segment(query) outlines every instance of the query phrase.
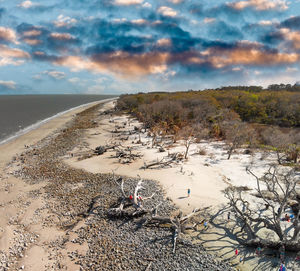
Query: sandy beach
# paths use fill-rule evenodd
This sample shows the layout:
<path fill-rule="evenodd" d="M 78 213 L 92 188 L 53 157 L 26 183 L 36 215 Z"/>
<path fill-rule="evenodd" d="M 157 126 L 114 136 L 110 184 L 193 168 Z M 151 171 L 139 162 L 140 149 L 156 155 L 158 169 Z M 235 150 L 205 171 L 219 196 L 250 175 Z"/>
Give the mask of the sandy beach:
<path fill-rule="evenodd" d="M 277 259 L 255 257 L 254 251 L 246 249 L 239 245 L 231 231 L 235 225 L 234 220 L 228 222 L 226 218 L 228 210 L 227 202 L 222 191 L 229 185 L 246 186 L 254 190 L 256 183 L 252 176 L 246 173 L 245 167 L 255 161 L 253 168 L 257 174 L 262 174 L 274 160 L 274 156 L 262 157 L 263 153 L 246 154 L 241 150 L 234 154 L 231 160 L 226 159 L 226 146 L 221 142 L 211 142 L 205 141 L 190 145 L 188 159 L 163 168 L 157 167 L 145 169 L 145 165 L 162 160 L 170 154 L 184 152 L 183 142 L 179 141 L 171 146 L 164 146 L 164 151 L 151 147 L 152 138 L 146 133 L 133 133 L 141 124 L 126 115 L 103 115 L 102 113 L 113 108 L 113 101 L 104 104 L 91 115 L 82 115 L 82 121 L 76 124 L 78 128 L 64 128 L 76 115 L 87 108 L 77 109 L 57 118 L 30 132 L 0 147 L 0 165 L 1 171 L 0 196 L 1 200 L 0 245 L 0 262 L 3 270 L 100 270 L 85 265 L 92 253 L 100 253 L 90 249 L 97 244 L 93 244 L 80 235 L 89 226 L 94 230 L 85 234 L 100 234 L 99 227 L 105 231 L 108 222 L 101 221 L 96 216 L 90 217 L 91 201 L 93 205 L 99 197 L 99 191 L 109 190 L 111 185 L 105 181 L 101 184 L 97 181 L 112 173 L 133 178 L 141 178 L 145 180 L 154 180 L 161 189 L 163 195 L 186 215 L 196 208 L 206 209 L 202 217 L 210 221 L 208 230 L 204 231 L 201 227 L 190 236 L 195 243 L 200 243 L 209 251 L 218 256 L 219 261 L 229 262 L 240 270 L 275 270 Z M 94 155 L 94 149 L 100 145 L 118 144 L 125 149 L 132 146 L 132 152 L 140 157 L 130 163 L 115 156 L 116 150 L 109 150 L 101 155 Z M 119 264 L 102 270 L 123 270 L 127 262 L 123 258 Z M 245 262 L 240 263 L 234 252 L 237 247 Z M 106 248 L 119 250 L 113 244 L 101 243 Z M 167 251 L 166 258 L 170 257 L 170 262 L 176 261 Z M 124 127 L 119 129 L 123 133 L 114 133 L 115 127 Z M 56 157 L 47 157 L 53 149 Z M 97 228 L 93 228 L 91 221 L 99 223 Z M 34 169 L 37 164 L 40 168 L 38 174 Z M 143 268 L 134 268 L 131 270 L 145 270 L 147 265 Z M 292 261 L 287 260 L 287 266 L 292 266 Z M 108 198 L 105 206 L 112 204 Z M 116 228 L 112 233 L 118 236 Z M 189 188 L 191 192 L 189 198 L 187 192 Z M 188 251 L 183 248 L 183 255 Z M 64 142 L 64 136 L 69 140 Z M 255 200 L 249 196 L 249 201 Z M 233 232 L 239 232 L 237 227 Z M 51 167 L 56 175 L 50 171 Z M 51 142 L 51 146 L 46 145 Z"/>
<path fill-rule="evenodd" d="M 227 159 L 227 147 L 223 142 L 205 141 L 190 145 L 188 159 L 176 164 L 166 167 L 154 167 L 150 169 L 143 169 L 143 165 L 157 161 L 161 161 L 171 153 L 185 153 L 184 141 L 179 141 L 169 147 L 164 145 L 165 152 L 160 152 L 158 147 L 151 148 L 152 138 L 145 133 L 140 134 L 134 133 L 135 127 L 142 127 L 141 123 L 125 115 L 103 119 L 99 127 L 89 130 L 86 134 L 85 141 L 87 149 L 76 152 L 65 160 L 70 166 L 86 170 L 93 173 L 114 173 L 131 177 L 140 177 L 157 181 L 163 188 L 166 196 L 172 200 L 180 210 L 187 214 L 197 208 L 209 208 L 205 218 L 211 219 L 210 230 L 204 232 L 196 238 L 209 250 L 216 253 L 221 257 L 231 262 L 240 270 L 262 270 L 260 269 L 273 270 L 278 264 L 278 259 L 269 257 L 257 258 L 254 251 L 245 248 L 236 241 L 240 228 L 235 223 L 234 218 L 228 224 L 227 215 L 230 210 L 223 191 L 227 186 L 235 186 L 246 187 L 251 191 L 255 191 L 257 184 L 255 178 L 246 172 L 246 167 L 251 166 L 252 170 L 260 177 L 269 167 L 277 161 L 274 153 L 266 154 L 260 151 L 250 154 L 243 149 L 237 150 L 230 160 Z M 99 156 L 93 156 L 87 159 L 82 159 L 82 157 L 98 146 L 112 143 L 119 144 L 124 148 L 131 147 L 133 153 L 142 154 L 142 158 L 136 160 L 131 163 L 120 163 L 120 159 L 115 157 L 115 150 L 110 150 Z M 258 206 L 264 203 L 259 199 L 248 195 L 247 200 Z M 124 127 L 119 129 L 120 134 L 114 132 L 116 127 Z M 239 249 L 239 255 L 235 256 L 235 249 Z M 243 264 L 239 262 L 240 256 L 244 258 Z M 287 265 L 293 266 L 293 263 L 287 260 Z M 191 191 L 191 195 L 186 194 L 189 188 Z M 107 104 L 108 109 L 113 104 Z M 203 150 L 205 154 L 198 154 Z M 124 122 L 129 125 L 124 126 Z"/>
<path fill-rule="evenodd" d="M 0 261 L 4 265 L 0 266 L 0 270 L 16 270 L 26 266 L 26 270 L 44 270 L 51 265 L 51 261 L 42 247 L 43 242 L 55 239 L 62 233 L 53 228 L 43 229 L 37 220 L 37 210 L 42 209 L 45 203 L 39 198 L 27 196 L 35 191 L 44 187 L 45 183 L 32 185 L 25 182 L 20 178 L 16 178 L 13 174 L 16 164 L 10 162 L 15 159 L 15 156 L 20 154 L 36 145 L 39 141 L 54 134 L 61 129 L 79 113 L 94 105 L 99 104 L 99 101 L 85 106 L 75 109 L 49 121 L 36 129 L 32 130 L 21 136 L 0 146 L 0 214 L 1 218 L 0 223 L 0 252 L 1 250 Z M 7 259 L 7 255 L 14 255 L 21 254 L 21 258 L 16 256 L 17 260 L 12 266 Z M 32 230 L 37 234 L 28 234 L 26 229 L 30 224 L 34 224 Z M 26 251 L 26 256 L 22 253 L 30 244 L 35 242 L 39 237 L 39 241 L 36 244 Z M 20 242 L 27 245 L 21 249 Z M 16 241 L 16 236 L 21 236 L 20 240 Z M 31 223 L 34 219 L 37 223 Z"/>

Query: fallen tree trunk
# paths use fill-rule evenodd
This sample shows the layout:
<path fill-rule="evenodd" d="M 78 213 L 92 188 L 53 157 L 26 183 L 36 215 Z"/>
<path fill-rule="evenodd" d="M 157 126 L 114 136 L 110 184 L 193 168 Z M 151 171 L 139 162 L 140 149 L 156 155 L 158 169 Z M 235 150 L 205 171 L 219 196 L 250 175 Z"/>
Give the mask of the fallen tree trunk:
<path fill-rule="evenodd" d="M 143 204 L 148 200 L 152 198 L 156 195 L 156 191 L 150 196 L 142 198 L 139 192 L 144 189 L 142 185 L 142 179 L 140 179 L 136 185 L 133 193 L 125 193 L 124 188 L 124 181 L 121 177 L 116 181 L 113 175 L 114 184 L 119 185 L 122 196 L 118 200 L 118 204 L 107 211 L 107 215 L 112 218 L 129 218 L 131 219 L 139 217 L 143 218 L 140 222 L 140 226 L 151 226 L 168 228 L 172 231 L 173 249 L 173 253 L 177 252 L 176 251 L 176 245 L 179 240 L 180 242 L 182 238 L 182 234 L 186 230 L 191 228 L 186 226 L 186 225 L 190 218 L 191 218 L 200 211 L 200 209 L 196 209 L 191 213 L 185 216 L 183 216 L 181 212 L 177 216 L 173 217 L 169 216 L 162 216 L 158 215 L 158 208 L 163 203 L 159 203 L 158 205 L 151 209 L 146 208 Z"/>
<path fill-rule="evenodd" d="M 130 163 L 137 159 L 139 159 L 143 156 L 139 153 L 133 153 L 131 148 L 127 147 L 128 148 L 123 149 L 119 147 L 115 149 L 117 150 L 116 151 L 115 155 L 112 155 L 111 158 L 117 158 L 119 159 L 119 163 L 125 164 Z"/>
<path fill-rule="evenodd" d="M 171 165 L 172 163 L 176 163 L 183 159 L 182 158 L 180 153 L 174 153 L 172 154 L 168 154 L 168 156 L 167 158 L 165 157 L 160 160 L 155 161 L 148 164 L 144 163 L 144 166 L 141 167 L 141 169 L 148 169 L 156 166 L 163 167 Z M 166 160 L 167 159 L 169 160 Z"/>
<path fill-rule="evenodd" d="M 94 153 L 98 155 L 101 155 L 107 151 L 111 149 L 115 149 L 118 145 L 115 144 L 113 145 L 99 146 L 95 148 Z"/>

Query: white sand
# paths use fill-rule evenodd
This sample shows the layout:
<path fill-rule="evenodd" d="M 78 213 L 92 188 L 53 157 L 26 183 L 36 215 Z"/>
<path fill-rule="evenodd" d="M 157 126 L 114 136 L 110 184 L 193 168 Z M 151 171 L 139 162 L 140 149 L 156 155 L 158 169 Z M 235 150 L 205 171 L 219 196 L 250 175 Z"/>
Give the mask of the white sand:
<path fill-rule="evenodd" d="M 102 155 L 78 161 L 80 154 L 73 151 L 74 157 L 68 156 L 65 160 L 69 165 L 86 170 L 93 173 L 109 173 L 113 171 L 117 174 L 132 177 L 140 176 L 144 179 L 152 179 L 161 184 L 166 194 L 183 212 L 187 213 L 196 208 L 201 208 L 212 206 L 210 215 L 218 214 L 217 219 L 213 219 L 209 230 L 199 238 L 201 242 L 208 249 L 217 253 L 225 259 L 229 259 L 242 270 L 274 270 L 273 263 L 274 259 L 252 257 L 254 253 L 239 246 L 238 242 L 231 238 L 228 228 L 233 227 L 233 223 L 224 224 L 227 213 L 227 201 L 222 192 L 228 185 L 239 186 L 246 186 L 250 188 L 250 193 L 254 193 L 257 184 L 255 178 L 246 172 L 246 167 L 251 166 L 252 171 L 260 177 L 272 164 L 276 163 L 275 153 L 270 153 L 266 156 L 259 151 L 253 155 L 243 154 L 245 150 L 239 150 L 233 154 L 230 160 L 227 159 L 227 148 L 223 142 L 202 142 L 192 144 L 189 151 L 188 159 L 168 168 L 146 169 L 141 169 L 144 163 L 148 164 L 153 161 L 159 161 L 170 153 L 179 152 L 184 153 L 185 149 L 182 142 L 177 143 L 165 152 L 159 152 L 157 147 L 152 149 L 151 144 L 152 138 L 143 133 L 141 135 L 142 144 L 136 144 L 140 137 L 136 134 L 130 135 L 127 141 L 121 140 L 118 134 L 112 133 L 116 126 L 121 126 L 130 119 L 130 125 L 126 125 L 123 131 L 133 131 L 135 126 L 142 126 L 138 122 L 129 118 L 129 116 L 122 115 L 103 119 L 100 126 L 87 131 L 85 142 L 89 145 L 88 149 L 93 150 L 98 146 L 113 143 L 120 143 L 124 147 L 129 146 L 134 148 L 133 152 L 142 154 L 144 156 L 130 164 L 120 164 L 117 158 L 112 158 L 116 151 L 110 150 Z M 237 246 L 246 260 L 244 264 L 238 264 L 239 256 L 235 258 L 234 251 Z M 252 204 L 260 205 L 263 203 L 255 197 L 248 195 L 247 200 Z M 202 155 L 197 154 L 199 149 L 205 150 L 206 154 Z M 187 197 L 187 188 L 191 188 L 191 196 Z M 109 103 L 106 108 L 112 107 L 113 103 Z"/>
<path fill-rule="evenodd" d="M 230 238 L 228 229 L 233 225 L 232 221 L 224 226 L 222 219 L 226 217 L 227 212 L 225 199 L 222 192 L 229 184 L 239 186 L 247 186 L 252 189 L 256 187 L 256 180 L 246 172 L 244 168 L 253 162 L 253 171 L 259 175 L 263 173 L 276 160 L 273 153 L 266 158 L 261 159 L 261 152 L 253 156 L 237 153 L 233 154 L 231 159 L 227 161 L 226 146 L 221 142 L 202 142 L 191 146 L 188 159 L 169 168 L 141 170 L 144 164 L 167 156 L 167 152 L 185 152 L 181 141 L 165 152 L 160 153 L 157 148 L 151 148 L 151 139 L 142 133 L 141 140 L 147 145 L 131 144 L 138 141 L 138 135 L 131 135 L 127 141 L 122 141 L 123 146 L 135 146 L 134 152 L 143 153 L 143 158 L 131 164 L 120 164 L 117 159 L 111 157 L 114 153 L 110 151 L 102 155 L 79 161 L 76 159 L 82 154 L 82 150 L 72 150 L 74 156 L 66 155 L 66 162 L 72 166 L 96 173 L 109 173 L 113 171 L 117 174 L 135 177 L 139 174 L 143 178 L 156 180 L 161 184 L 169 198 L 184 212 L 189 212 L 195 208 L 212 206 L 213 212 L 208 215 L 213 215 L 221 209 L 217 220 L 213 220 L 207 232 L 199 234 L 197 238 L 209 249 L 230 260 L 235 263 L 239 261 L 234 256 L 234 249 L 239 245 L 236 241 Z M 39 241 L 27 251 L 25 256 L 20 262 L 20 266 L 24 265 L 27 270 L 47 270 L 46 266 L 51 265 L 50 255 L 55 256 L 52 251 L 47 251 L 45 244 L 58 237 L 64 233 L 52 228 L 45 228 L 37 223 L 33 223 L 35 211 L 44 206 L 44 202 L 34 198 L 30 199 L 26 198 L 27 193 L 43 186 L 44 184 L 31 186 L 20 180 L 13 177 L 8 173 L 14 169 L 5 166 L 15 154 L 20 153 L 25 150 L 24 145 L 32 145 L 64 125 L 76 113 L 85 109 L 81 108 L 57 118 L 7 144 L 0 146 L 0 217 L 0 250 L 6 251 L 13 246 L 14 233 L 18 226 L 7 222 L 18 215 L 19 222 L 27 226 L 30 231 L 39 233 Z M 109 122 L 109 117 L 101 121 L 101 126 L 88 130 L 86 136 L 86 141 L 90 150 L 100 145 L 118 141 L 112 131 L 116 125 L 128 121 L 128 116 L 113 117 L 113 122 Z M 247 259 L 241 270 L 274 270 L 269 259 L 253 258 L 251 253 L 251 257 Z M 66 255 L 62 255 L 65 259 L 69 270 L 76 268 Z M 206 155 L 192 155 L 200 148 L 206 150 Z M 140 124 L 135 121 L 131 121 L 131 125 L 125 128 L 131 130 Z M 104 110 L 113 107 L 113 102 L 105 104 Z M 249 196 L 249 201 L 259 203 L 256 198 Z M 191 188 L 191 197 L 187 197 L 187 188 Z M 249 251 L 245 251 L 240 247 L 241 252 L 248 255 Z M 25 203 L 29 204 L 25 208 L 20 206 Z M 83 250 L 83 254 L 86 247 L 78 248 Z"/>
<path fill-rule="evenodd" d="M 110 132 L 114 130 L 115 125 L 121 125 L 128 120 L 128 116 L 119 116 L 109 120 L 109 118 L 102 120 L 100 127 L 88 130 L 86 140 L 90 149 L 94 149 L 100 145 L 110 144 L 112 142 L 121 143 L 123 147 L 129 146 L 134 148 L 134 151 L 143 155 L 142 159 L 137 160 L 130 164 L 120 164 L 116 158 L 110 158 L 115 152 L 113 149 L 100 156 L 94 156 L 88 159 L 78 161 L 78 157 L 67 159 L 67 163 L 75 167 L 84 169 L 94 173 L 110 173 L 113 171 L 117 174 L 135 177 L 138 175 L 145 179 L 152 179 L 157 181 L 163 186 L 167 196 L 171 198 L 175 204 L 185 212 L 189 212 L 195 208 L 211 206 L 217 206 L 227 201 L 222 192 L 229 184 L 236 186 L 247 186 L 252 189 L 256 187 L 256 181 L 251 175 L 246 172 L 246 168 L 254 161 L 256 162 L 252 167 L 253 171 L 259 175 L 263 173 L 269 167 L 270 163 L 274 163 L 274 155 L 262 160 L 260 159 L 261 153 L 254 156 L 237 153 L 232 155 L 231 159 L 227 161 L 227 152 L 226 147 L 223 142 L 204 142 L 192 144 L 189 151 L 188 159 L 183 161 L 176 165 L 173 164 L 172 167 L 155 169 L 141 169 L 145 163 L 149 164 L 152 161 L 159 161 L 170 153 L 179 152 L 184 153 L 185 149 L 182 142 L 177 143 L 165 152 L 159 152 L 158 147 L 151 148 L 151 139 L 145 134 L 141 134 L 141 140 L 145 145 L 131 143 L 138 141 L 138 134 L 130 135 L 127 141 L 120 141 L 115 135 Z M 133 130 L 135 126 L 141 126 L 137 121 L 131 121 L 131 125 L 122 130 Z M 207 154 L 203 155 L 195 154 L 198 149 L 205 149 Z M 187 198 L 187 189 L 191 188 L 191 196 Z"/>

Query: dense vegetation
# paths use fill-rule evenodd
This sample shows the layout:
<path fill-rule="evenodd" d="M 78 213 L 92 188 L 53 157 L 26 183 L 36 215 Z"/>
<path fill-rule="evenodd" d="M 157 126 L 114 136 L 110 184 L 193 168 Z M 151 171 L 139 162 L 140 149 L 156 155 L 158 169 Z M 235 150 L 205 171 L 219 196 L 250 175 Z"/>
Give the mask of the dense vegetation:
<path fill-rule="evenodd" d="M 181 126 L 183 126 L 188 122 L 197 120 L 214 122 L 219 118 L 226 118 L 223 113 L 227 112 L 240 118 L 243 121 L 255 123 L 276 125 L 284 127 L 300 127 L 300 92 L 295 92 L 283 90 L 277 91 L 264 90 L 259 92 L 248 90 L 240 90 L 233 87 L 228 87 L 223 89 L 199 91 L 194 91 L 170 93 L 154 93 L 130 95 L 122 95 L 118 103 L 118 107 L 132 112 L 146 114 L 144 118 L 151 114 L 151 119 L 147 120 L 156 122 L 163 121 Z"/>
<path fill-rule="evenodd" d="M 292 155 L 291 159 L 297 162 L 300 140 L 299 136 L 300 118 L 300 86 L 282 85 L 272 85 L 265 89 L 255 86 L 247 87 L 243 86 L 233 87 L 227 87 L 211 90 L 167 93 L 163 92 L 147 93 L 140 93 L 132 95 L 122 95 L 118 101 L 117 108 L 121 110 L 125 110 L 133 114 L 141 121 L 145 124 L 145 128 L 149 128 L 154 132 L 169 134 L 173 134 L 176 141 L 176 136 L 192 135 L 197 138 L 216 138 L 228 140 L 234 149 L 237 145 L 243 143 L 268 145 L 282 151 L 283 146 L 297 150 L 297 155 Z"/>

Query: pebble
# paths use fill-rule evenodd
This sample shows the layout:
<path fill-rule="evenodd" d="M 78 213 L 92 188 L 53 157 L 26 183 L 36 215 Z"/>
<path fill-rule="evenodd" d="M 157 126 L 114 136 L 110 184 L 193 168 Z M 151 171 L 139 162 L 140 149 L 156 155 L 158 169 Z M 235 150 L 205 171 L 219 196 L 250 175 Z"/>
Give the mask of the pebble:
<path fill-rule="evenodd" d="M 120 219 L 112 219 L 107 216 L 107 210 L 116 204 L 120 195 L 120 188 L 113 182 L 111 174 L 94 174 L 81 170 L 72 168 L 61 162 L 61 158 L 76 147 L 80 147 L 81 141 L 85 130 L 97 126 L 103 116 L 97 114 L 97 110 L 88 110 L 81 113 L 60 132 L 39 142 L 34 148 L 29 148 L 20 156 L 15 158 L 13 163 L 24 161 L 13 174 L 31 184 L 46 182 L 42 192 L 36 191 L 31 196 L 42 197 L 46 202 L 46 208 L 51 214 L 43 220 L 43 224 L 46 228 L 55 226 L 64 230 L 66 234 L 49 244 L 49 248 L 53 249 L 54 255 L 59 255 L 61 249 L 65 249 L 67 242 L 80 245 L 87 244 L 89 249 L 83 254 L 76 251 L 68 253 L 70 260 L 78 265 L 78 270 L 101 270 L 105 271 L 124 270 L 145 270 L 151 263 L 149 270 L 190 270 L 210 270 L 229 271 L 235 269 L 228 264 L 221 261 L 216 261 L 216 256 L 209 253 L 202 246 L 188 242 L 178 242 L 175 255 L 172 251 L 172 240 L 170 229 L 141 226 L 142 218 L 132 220 Z M 8 266 L 9 262 L 13 262 L 13 257 L 23 255 L 24 251 L 29 245 L 37 240 L 37 236 L 24 231 L 25 232 L 17 232 L 18 246 L 10 249 L 9 260 L 6 255 L 0 253 L 0 270 Z M 158 205 L 164 197 L 164 193 L 157 183 L 151 180 L 144 180 L 142 194 L 146 197 L 157 191 L 156 195 L 144 204 L 150 209 Z M 158 215 L 168 216 L 178 210 L 167 197 L 158 209 Z M 138 180 L 124 177 L 124 191 L 133 192 Z M 55 263 L 49 270 L 55 270 L 64 268 L 58 256 Z M 94 203 L 92 211 L 87 213 L 93 201 Z M 80 221 L 84 222 L 81 227 L 77 227 Z M 69 232 L 73 234 L 71 239 Z"/>

